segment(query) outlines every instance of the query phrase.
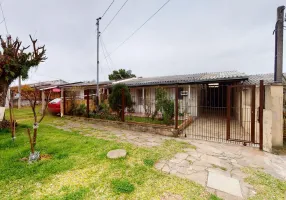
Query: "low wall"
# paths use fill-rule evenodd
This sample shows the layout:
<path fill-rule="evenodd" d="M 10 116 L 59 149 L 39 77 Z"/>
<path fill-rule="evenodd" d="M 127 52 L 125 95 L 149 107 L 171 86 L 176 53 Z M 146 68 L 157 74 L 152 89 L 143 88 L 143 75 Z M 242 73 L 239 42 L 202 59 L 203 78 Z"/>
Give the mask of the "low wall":
<path fill-rule="evenodd" d="M 65 118 L 72 119 L 78 118 L 79 119 L 83 119 L 90 122 L 94 122 L 100 124 L 104 126 L 111 126 L 122 129 L 135 131 L 152 133 L 165 136 L 176 137 L 178 136 L 178 131 L 176 130 L 171 126 L 159 125 L 142 123 L 138 122 L 125 122 L 106 120 L 90 118 L 78 117 L 65 116 Z"/>

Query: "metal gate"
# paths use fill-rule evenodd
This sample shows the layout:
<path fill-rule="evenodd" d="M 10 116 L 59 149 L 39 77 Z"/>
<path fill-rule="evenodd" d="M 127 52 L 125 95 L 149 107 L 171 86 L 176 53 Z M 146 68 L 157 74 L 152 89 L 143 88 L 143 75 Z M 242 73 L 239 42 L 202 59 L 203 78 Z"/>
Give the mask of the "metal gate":
<path fill-rule="evenodd" d="M 179 101 L 179 113 L 181 117 L 181 120 L 191 119 L 192 122 L 184 131 L 185 136 L 197 139 L 201 139 L 222 142 L 229 142 L 262 147 L 263 140 L 262 136 L 263 126 L 262 120 L 263 118 L 264 90 L 263 81 L 258 89 L 255 85 L 247 85 L 228 83 L 215 83 L 194 85 L 180 89 L 181 94 L 189 94 L 187 95 L 181 95 Z"/>

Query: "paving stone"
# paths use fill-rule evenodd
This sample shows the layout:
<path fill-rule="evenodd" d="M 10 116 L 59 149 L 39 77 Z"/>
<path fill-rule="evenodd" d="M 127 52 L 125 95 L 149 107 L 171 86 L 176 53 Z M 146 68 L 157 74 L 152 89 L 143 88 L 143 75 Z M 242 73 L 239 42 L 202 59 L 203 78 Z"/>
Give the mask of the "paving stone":
<path fill-rule="evenodd" d="M 185 174 L 186 175 L 194 173 L 194 170 L 193 172 L 191 167 L 189 168 L 183 167 L 179 167 L 176 169 L 178 173 Z"/>
<path fill-rule="evenodd" d="M 170 162 L 177 163 L 177 164 L 183 161 L 185 159 L 181 159 L 173 158 L 175 159 L 171 159 Z"/>
<path fill-rule="evenodd" d="M 159 170 L 161 170 L 165 164 L 166 163 L 160 162 L 159 162 L 155 164 L 155 168 Z"/>
<path fill-rule="evenodd" d="M 213 156 L 205 155 L 206 154 L 202 155 L 201 160 L 204 161 L 208 162 L 208 163 L 223 167 L 221 163 L 221 159 L 218 158 Z"/>
<path fill-rule="evenodd" d="M 238 180 L 218 173 L 210 172 L 209 173 L 207 182 L 207 186 L 226 193 L 242 198 L 242 195 L 239 181 Z"/>
<path fill-rule="evenodd" d="M 192 162 L 190 163 L 193 163 L 198 160 L 198 159 L 191 156 L 189 156 L 185 159 Z"/>
<path fill-rule="evenodd" d="M 177 153 L 175 156 L 176 159 L 181 159 L 182 160 L 186 159 L 189 155 L 186 153 Z"/>
<path fill-rule="evenodd" d="M 192 169 L 198 172 L 199 171 L 203 171 L 207 169 L 207 167 L 203 166 L 196 165 L 192 165 Z"/>
<path fill-rule="evenodd" d="M 206 184 L 208 173 L 204 171 L 196 173 L 195 173 L 188 175 L 187 175 L 184 177 L 199 184 L 203 186 L 206 186 Z"/>
<path fill-rule="evenodd" d="M 224 192 L 217 190 L 216 193 L 217 196 L 225 200 L 242 200 L 243 198 L 242 197 L 238 197 Z"/>
<path fill-rule="evenodd" d="M 162 169 L 163 172 L 169 173 L 170 171 L 170 169 L 168 165 L 165 165 Z"/>
<path fill-rule="evenodd" d="M 225 171 L 220 169 L 221 168 L 208 168 L 207 171 L 209 172 L 216 173 L 224 175 L 228 177 L 231 177 L 231 175 L 229 171 Z"/>
<path fill-rule="evenodd" d="M 177 165 L 180 167 L 189 167 L 190 166 L 190 162 L 186 160 L 184 160 Z"/>
<path fill-rule="evenodd" d="M 126 157 L 127 152 L 125 151 L 127 150 L 121 149 L 117 149 L 115 150 L 109 151 L 107 155 L 107 157 L 111 159 L 115 159 L 119 158 Z"/>

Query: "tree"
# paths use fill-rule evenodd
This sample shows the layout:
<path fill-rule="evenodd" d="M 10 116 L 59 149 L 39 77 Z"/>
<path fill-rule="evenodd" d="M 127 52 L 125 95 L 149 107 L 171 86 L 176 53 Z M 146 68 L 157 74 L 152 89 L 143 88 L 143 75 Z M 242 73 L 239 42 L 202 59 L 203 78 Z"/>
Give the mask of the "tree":
<path fill-rule="evenodd" d="M 40 96 L 40 91 L 35 87 L 33 88 L 29 86 L 23 86 L 22 89 L 21 94 L 25 100 L 29 101 L 30 106 L 32 109 L 34 119 L 33 128 L 33 136 L 32 138 L 29 127 L 27 130 L 30 142 L 30 146 L 31 152 L 29 159 L 30 162 L 38 160 L 40 157 L 40 153 L 35 151 L 35 147 L 37 139 L 37 135 L 40 122 L 41 123 L 45 116 L 48 103 L 50 98 L 51 93 L 51 89 L 48 93 L 47 96 L 47 101 L 45 104 L 44 108 L 41 113 L 42 113 L 40 118 L 38 119 L 36 108 L 37 102 Z"/>
<path fill-rule="evenodd" d="M 130 92 L 128 88 L 125 84 L 114 84 L 112 88 L 112 93 L 110 94 L 108 99 L 109 103 L 110 106 L 113 111 L 117 112 L 118 116 L 120 117 L 122 109 L 122 90 L 124 90 L 125 105 L 127 108 L 131 108 L 133 104 Z"/>
<path fill-rule="evenodd" d="M 117 71 L 118 70 L 114 70 L 112 74 L 109 75 L 109 80 L 120 80 L 130 78 L 136 77 L 136 75 L 131 73 L 133 72 L 130 70 L 126 71 L 125 69 L 120 69 Z"/>
<path fill-rule="evenodd" d="M 5 40 L 0 36 L 1 44 L 2 51 L 0 51 L 0 106 L 4 108 L 8 89 L 10 84 L 17 78 L 20 76 L 24 79 L 28 78 L 28 71 L 33 67 L 37 67 L 39 64 L 47 59 L 45 56 L 46 52 L 45 46 L 38 47 L 36 46 L 37 40 L 33 40 L 30 34 L 30 38 L 33 46 L 33 52 L 25 52 L 30 46 L 25 47 L 21 47 L 22 43 L 17 37 L 14 41 L 10 35 L 8 35 Z"/>

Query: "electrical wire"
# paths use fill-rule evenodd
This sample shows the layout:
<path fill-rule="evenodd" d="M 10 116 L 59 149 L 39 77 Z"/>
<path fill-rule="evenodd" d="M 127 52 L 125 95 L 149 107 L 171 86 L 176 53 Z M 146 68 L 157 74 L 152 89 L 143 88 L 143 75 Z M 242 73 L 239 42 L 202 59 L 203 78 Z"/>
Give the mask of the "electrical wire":
<path fill-rule="evenodd" d="M 106 58 L 108 58 L 109 59 L 111 64 L 114 65 L 114 63 L 112 59 L 110 59 L 112 58 L 107 56 L 109 53 L 104 42 L 102 38 L 102 37 L 101 35 L 100 39 L 102 43 L 106 53 Z"/>
<path fill-rule="evenodd" d="M 105 53 L 105 50 L 103 46 L 102 39 L 100 39 L 101 50 L 102 50 L 104 56 L 108 67 L 111 73 L 112 73 L 112 71 L 110 67 L 110 64 Z"/>
<path fill-rule="evenodd" d="M 109 6 L 104 13 L 101 18 L 105 17 L 104 16 L 110 8 L 114 2 L 116 0 L 113 0 Z"/>
<path fill-rule="evenodd" d="M 104 29 L 103 29 L 102 33 L 104 33 L 107 28 L 109 27 L 112 22 L 123 8 L 129 0 L 126 0 L 121 7 L 113 17 Z"/>
<path fill-rule="evenodd" d="M 9 35 L 9 31 L 8 30 L 6 20 L 2 6 L 2 3 L 0 3 L 1 12 L 2 12 L 3 19 L 5 26 L 7 34 Z M 2 22 L 1 21 L 1 23 L 2 23 Z"/>
<path fill-rule="evenodd" d="M 162 9 L 172 0 L 169 0 L 167 1 L 153 14 L 138 28 L 129 36 L 121 43 L 107 56 L 109 57 L 116 51 L 131 38 L 147 23 L 149 21 Z"/>

